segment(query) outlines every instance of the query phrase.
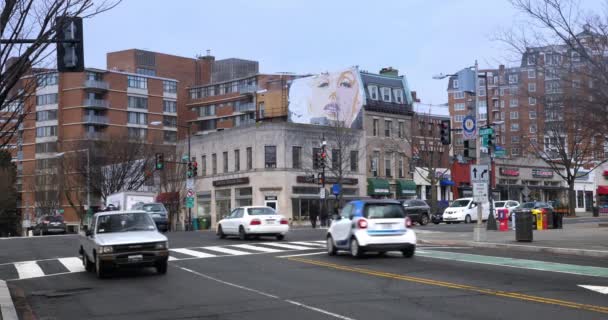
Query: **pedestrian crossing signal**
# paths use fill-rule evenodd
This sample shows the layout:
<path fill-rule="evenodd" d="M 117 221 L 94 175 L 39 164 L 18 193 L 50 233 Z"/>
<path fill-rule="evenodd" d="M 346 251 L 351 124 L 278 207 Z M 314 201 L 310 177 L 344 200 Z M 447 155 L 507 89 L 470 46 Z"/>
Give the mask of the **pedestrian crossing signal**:
<path fill-rule="evenodd" d="M 163 153 L 156 153 L 155 156 L 155 166 L 156 170 L 163 170 L 164 168 L 164 157 Z"/>

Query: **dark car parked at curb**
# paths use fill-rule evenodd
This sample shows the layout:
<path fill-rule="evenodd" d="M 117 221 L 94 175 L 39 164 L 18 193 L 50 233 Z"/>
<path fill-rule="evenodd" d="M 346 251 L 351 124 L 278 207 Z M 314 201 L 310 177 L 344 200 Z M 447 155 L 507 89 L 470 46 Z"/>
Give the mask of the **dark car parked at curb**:
<path fill-rule="evenodd" d="M 416 222 L 420 225 L 425 225 L 429 223 L 431 215 L 430 212 L 431 211 L 430 207 L 424 200 L 416 199 L 409 199 L 407 200 L 403 200 L 402 204 L 407 215 L 412 222 Z"/>
<path fill-rule="evenodd" d="M 49 216 L 44 216 L 39 218 L 37 223 L 33 229 L 33 234 L 36 235 L 59 234 L 65 234 L 67 229 L 62 216 L 53 216 L 47 215 Z"/>
<path fill-rule="evenodd" d="M 150 214 L 156 225 L 158 230 L 162 232 L 167 232 L 169 227 L 168 218 L 168 212 L 165 207 L 162 203 L 138 203 L 133 206 L 131 210 L 142 210 Z"/>

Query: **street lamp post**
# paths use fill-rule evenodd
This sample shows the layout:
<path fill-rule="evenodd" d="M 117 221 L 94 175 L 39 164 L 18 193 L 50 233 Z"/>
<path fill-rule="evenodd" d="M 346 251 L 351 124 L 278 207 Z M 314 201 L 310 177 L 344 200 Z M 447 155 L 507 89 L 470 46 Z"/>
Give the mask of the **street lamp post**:
<path fill-rule="evenodd" d="M 86 184 L 87 196 L 87 213 L 91 210 L 90 185 L 90 177 L 91 173 L 90 166 L 90 150 L 91 149 L 87 148 L 86 149 L 82 149 L 70 151 L 61 152 L 56 154 L 55 157 L 61 157 L 68 153 L 86 152 L 87 166 Z"/>

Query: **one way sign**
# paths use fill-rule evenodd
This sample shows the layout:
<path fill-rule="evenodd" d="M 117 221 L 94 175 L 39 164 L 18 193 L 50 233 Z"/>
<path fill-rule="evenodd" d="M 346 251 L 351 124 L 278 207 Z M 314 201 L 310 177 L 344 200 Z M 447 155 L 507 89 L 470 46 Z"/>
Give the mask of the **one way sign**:
<path fill-rule="evenodd" d="M 489 183 L 489 174 L 490 176 L 489 167 L 486 165 L 472 165 L 470 171 L 470 175 L 471 183 Z"/>

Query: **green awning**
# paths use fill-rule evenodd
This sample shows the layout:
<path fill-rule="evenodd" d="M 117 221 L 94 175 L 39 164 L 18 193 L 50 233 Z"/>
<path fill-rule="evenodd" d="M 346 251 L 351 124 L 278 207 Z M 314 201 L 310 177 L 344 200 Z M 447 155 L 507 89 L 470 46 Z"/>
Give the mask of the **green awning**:
<path fill-rule="evenodd" d="M 390 185 L 388 181 L 389 180 L 384 179 L 372 178 L 368 178 L 367 192 L 369 196 L 387 196 L 391 194 L 390 189 Z"/>
<path fill-rule="evenodd" d="M 397 196 L 411 196 L 416 195 L 416 191 L 417 187 L 414 181 L 412 180 L 397 180 L 396 182 L 397 192 Z"/>

